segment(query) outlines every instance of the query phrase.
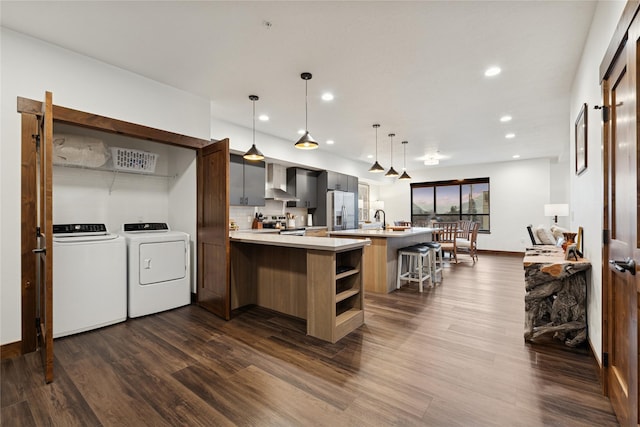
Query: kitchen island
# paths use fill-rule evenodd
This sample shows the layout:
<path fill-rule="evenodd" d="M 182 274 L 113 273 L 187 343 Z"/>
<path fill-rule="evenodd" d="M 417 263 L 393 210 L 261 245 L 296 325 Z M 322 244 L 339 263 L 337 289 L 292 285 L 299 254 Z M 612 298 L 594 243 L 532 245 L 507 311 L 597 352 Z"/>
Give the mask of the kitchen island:
<path fill-rule="evenodd" d="M 283 235 L 259 233 L 230 232 L 231 262 L 230 281 L 232 310 L 249 305 L 256 305 L 306 320 L 308 335 L 334 343 L 364 323 L 364 294 L 363 275 L 364 271 L 363 248 L 371 243 L 366 239 L 348 239 Z"/>
<path fill-rule="evenodd" d="M 403 247 L 432 240 L 432 228 L 422 228 L 414 227 L 402 231 L 382 230 L 372 230 L 360 229 L 332 231 L 328 232 L 331 237 L 343 238 L 369 238 L 372 244 L 364 249 L 364 275 L 365 291 L 379 293 L 388 293 L 396 290 L 397 258 L 397 250 Z"/>

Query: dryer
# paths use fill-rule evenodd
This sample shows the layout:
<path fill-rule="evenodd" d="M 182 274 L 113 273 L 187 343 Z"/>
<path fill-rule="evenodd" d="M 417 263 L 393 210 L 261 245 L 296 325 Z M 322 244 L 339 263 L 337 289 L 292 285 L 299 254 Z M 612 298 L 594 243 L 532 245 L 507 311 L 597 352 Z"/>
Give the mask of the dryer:
<path fill-rule="evenodd" d="M 166 223 L 129 223 L 124 225 L 120 234 L 125 238 L 127 245 L 128 317 L 133 318 L 163 311 L 190 304 L 191 298 L 190 271 L 190 239 L 187 233 L 170 230 Z"/>

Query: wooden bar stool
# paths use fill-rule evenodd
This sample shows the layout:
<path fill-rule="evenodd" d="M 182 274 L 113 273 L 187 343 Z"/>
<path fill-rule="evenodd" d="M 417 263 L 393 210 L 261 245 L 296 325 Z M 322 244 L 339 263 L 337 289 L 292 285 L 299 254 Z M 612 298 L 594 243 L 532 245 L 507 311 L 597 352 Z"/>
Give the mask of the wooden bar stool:
<path fill-rule="evenodd" d="M 426 280 L 431 280 L 433 285 L 431 269 L 431 250 L 425 246 L 419 245 L 402 248 L 398 250 L 398 262 L 397 285 L 397 289 L 401 289 L 402 281 L 411 282 L 418 282 L 419 286 L 419 291 L 423 293 L 423 282 Z"/>

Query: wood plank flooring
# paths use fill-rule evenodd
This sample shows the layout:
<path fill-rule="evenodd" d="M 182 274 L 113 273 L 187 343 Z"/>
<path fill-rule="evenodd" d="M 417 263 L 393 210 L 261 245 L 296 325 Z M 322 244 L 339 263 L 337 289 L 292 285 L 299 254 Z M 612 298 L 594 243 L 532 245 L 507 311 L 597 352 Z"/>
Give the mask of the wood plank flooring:
<path fill-rule="evenodd" d="M 334 345 L 304 335 L 304 322 L 255 307 L 226 322 L 194 305 L 137 319 L 95 331 L 55 340 L 55 382 L 45 386 L 38 353 L 1 361 L 1 426 L 171 426 L 182 425 L 205 426 L 388 426 L 618 426 L 608 399 L 602 396 L 594 362 L 586 347 L 571 350 L 555 344 L 525 344 L 523 338 L 524 302 L 524 275 L 520 256 L 481 255 L 476 265 L 464 261 L 445 269 L 443 284 L 420 294 L 414 284 L 388 295 L 366 295 L 365 325 Z"/>

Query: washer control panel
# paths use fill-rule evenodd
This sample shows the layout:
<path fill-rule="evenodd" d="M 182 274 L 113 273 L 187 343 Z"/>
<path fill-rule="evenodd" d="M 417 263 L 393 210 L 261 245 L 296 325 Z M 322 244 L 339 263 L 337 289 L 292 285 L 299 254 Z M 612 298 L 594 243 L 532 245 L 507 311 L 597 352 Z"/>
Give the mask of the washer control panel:
<path fill-rule="evenodd" d="M 53 224 L 53 233 L 58 235 L 63 234 L 83 235 L 96 234 L 107 234 L 107 229 L 105 224 Z"/>

